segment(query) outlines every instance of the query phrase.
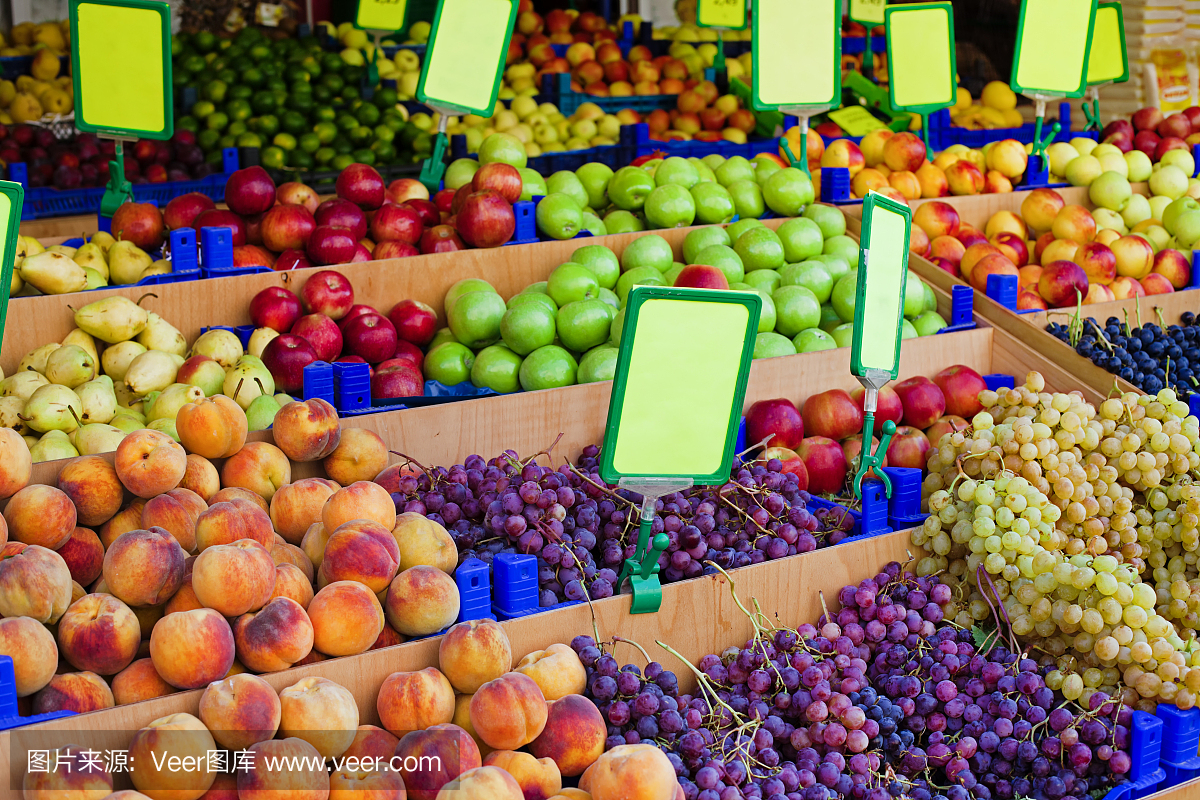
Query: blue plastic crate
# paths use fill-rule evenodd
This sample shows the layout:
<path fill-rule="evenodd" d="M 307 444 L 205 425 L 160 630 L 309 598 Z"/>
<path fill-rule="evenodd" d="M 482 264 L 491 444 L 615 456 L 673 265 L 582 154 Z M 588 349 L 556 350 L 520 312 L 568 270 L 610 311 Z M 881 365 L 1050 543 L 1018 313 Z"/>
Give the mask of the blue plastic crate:
<path fill-rule="evenodd" d="M 15 676 L 12 658 L 4 654 L 0 659 L 0 730 L 9 730 L 23 726 L 74 715 L 73 711 L 60 711 L 26 717 L 20 716 L 17 703 Z"/>
<path fill-rule="evenodd" d="M 1132 763 L 1129 775 L 1131 787 L 1130 796 L 1131 800 L 1137 800 L 1156 791 L 1158 786 L 1165 778 L 1165 772 L 1160 766 L 1163 737 L 1163 721 L 1152 714 L 1141 711 L 1134 711 L 1131 724 L 1131 741 L 1130 752 Z"/>
<path fill-rule="evenodd" d="M 1161 757 L 1163 761 L 1175 764 L 1181 764 L 1197 757 L 1200 752 L 1200 708 L 1192 708 L 1184 711 L 1172 705 L 1160 704 L 1155 715 L 1162 721 L 1162 740 Z M 1200 401 L 1200 395 L 1193 395 L 1191 399 L 1194 403 Z"/>
<path fill-rule="evenodd" d="M 980 148 L 987 144 L 1007 139 L 1014 139 L 1024 144 L 1032 143 L 1036 127 L 1034 123 L 1028 123 L 1016 128 L 981 130 L 970 130 L 953 126 L 948 110 L 943 109 L 929 116 L 929 137 L 930 145 L 939 152 L 954 144 L 960 144 L 973 148 Z M 1059 118 L 1062 128 L 1053 141 L 1058 142 L 1067 142 L 1076 137 L 1098 139 L 1098 133 L 1093 131 L 1071 131 L 1071 113 L 1069 103 L 1060 103 Z M 1043 128 L 1043 136 L 1049 133 L 1049 124 Z"/>
<path fill-rule="evenodd" d="M 23 55 L 21 56 L 10 56 L 0 57 L 0 77 L 6 80 L 15 82 L 17 78 L 23 75 L 31 75 L 31 69 L 34 55 Z M 60 56 L 60 75 L 70 76 L 70 55 Z"/>
<path fill-rule="evenodd" d="M 676 107 L 678 95 L 635 95 L 623 97 L 599 97 L 574 91 L 571 87 L 571 76 L 567 73 L 554 73 L 543 76 L 542 92 L 539 96 L 539 102 L 553 102 L 564 115 L 570 116 L 584 103 L 594 103 L 607 113 L 615 113 L 621 109 L 630 108 L 641 113 L 645 113 L 657 109 L 669 110 Z"/>
<path fill-rule="evenodd" d="M 707 155 L 716 154 L 728 158 L 739 156 L 750 159 L 761 153 L 775 153 L 779 147 L 777 138 L 760 138 L 750 139 L 744 144 L 726 141 L 707 142 L 694 140 L 672 141 L 655 140 L 650 137 L 648 123 L 640 123 L 630 126 L 622 126 L 622 141 L 624 141 L 626 127 L 631 129 L 632 143 L 635 149 L 633 159 L 662 151 L 668 157 L 676 156 L 685 158 L 692 157 L 702 158 Z"/>

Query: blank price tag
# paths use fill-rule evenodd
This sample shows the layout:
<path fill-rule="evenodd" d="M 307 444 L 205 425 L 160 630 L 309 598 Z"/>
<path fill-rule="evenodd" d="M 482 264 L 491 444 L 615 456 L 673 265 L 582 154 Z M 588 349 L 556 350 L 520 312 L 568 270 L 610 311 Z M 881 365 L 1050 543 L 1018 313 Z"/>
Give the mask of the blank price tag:
<path fill-rule="evenodd" d="M 746 0 L 699 0 L 697 7 L 697 24 L 703 27 L 713 27 L 740 30 L 747 26 Z"/>
<path fill-rule="evenodd" d="M 0 256 L 3 260 L 0 264 L 0 342 L 2 344 L 13 271 L 15 255 L 23 204 L 23 188 L 21 184 L 7 181 L 0 181 L 0 236 L 4 237 L 0 247 Z"/>
<path fill-rule="evenodd" d="M 1120 2 L 1100 2 L 1097 7 L 1094 28 L 1088 60 L 1087 83 L 1091 85 L 1107 83 L 1121 83 L 1129 80 L 1128 59 Z"/>
<path fill-rule="evenodd" d="M 1086 89 L 1088 73 L 1088 60 L 1097 5 L 1096 0 L 1022 0 L 1017 32 L 1017 45 L 1010 82 L 1013 89 L 1028 96 L 1039 95 L 1069 97 L 1081 97 Z"/>
<path fill-rule="evenodd" d="M 388 31 L 394 32 L 404 30 L 406 25 L 407 5 L 407 0 L 358 0 L 355 13 L 354 25 L 358 28 L 367 30 Z"/>
<path fill-rule="evenodd" d="M 606 482 L 617 483 L 620 478 L 688 478 L 701 485 L 727 481 L 755 344 L 762 301 L 758 293 L 637 286 L 629 294 L 599 471 Z"/>
<path fill-rule="evenodd" d="M 835 111 L 831 111 L 827 116 L 841 128 L 848 136 L 859 137 L 864 136 L 874 130 L 887 128 L 887 126 L 862 106 L 852 105 Z"/>
<path fill-rule="evenodd" d="M 71 0 L 69 12 L 76 125 L 78 129 L 108 136 L 139 137 L 162 140 L 169 139 L 173 132 L 173 97 L 171 60 L 170 6 L 154 0 Z"/>
<path fill-rule="evenodd" d="M 753 16 L 753 37 L 752 104 L 756 110 L 775 110 L 780 108 L 811 106 L 841 106 L 841 19 L 840 0 L 757 0 Z"/>
<path fill-rule="evenodd" d="M 887 0 L 849 0 L 849 7 L 848 16 L 854 21 L 870 27 L 881 25 L 885 23 L 885 11 L 887 7 Z"/>
<path fill-rule="evenodd" d="M 886 13 L 886 24 L 889 71 L 889 99 L 893 109 L 924 113 L 953 105 L 956 98 L 956 67 L 953 10 L 950 2 L 890 6 Z"/>
<path fill-rule="evenodd" d="M 439 0 L 432 27 L 417 93 L 420 102 L 462 113 L 475 113 L 487 117 L 492 117 L 517 10 L 517 4 L 508 0 Z"/>
<path fill-rule="evenodd" d="M 862 216 L 862 229 L 851 358 L 851 371 L 855 376 L 878 378 L 885 374 L 893 381 L 898 375 L 911 220 L 911 210 L 907 205 L 870 191 L 864 201 Z M 881 387 L 886 381 L 876 383 Z"/>

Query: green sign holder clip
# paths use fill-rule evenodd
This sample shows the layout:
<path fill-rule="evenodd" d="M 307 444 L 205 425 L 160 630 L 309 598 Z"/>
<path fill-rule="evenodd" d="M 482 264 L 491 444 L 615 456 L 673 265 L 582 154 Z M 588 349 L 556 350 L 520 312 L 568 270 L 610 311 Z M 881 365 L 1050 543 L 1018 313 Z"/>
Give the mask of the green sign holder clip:
<path fill-rule="evenodd" d="M 659 558 L 669 545 L 669 538 L 664 532 L 651 537 L 657 498 L 693 487 L 693 480 L 657 479 L 648 478 L 636 479 L 622 478 L 619 482 L 620 487 L 643 495 L 637 547 L 634 556 L 625 560 L 616 585 L 621 587 L 628 578 L 632 592 L 631 613 L 638 614 L 656 612 L 661 605 L 661 584 L 658 574 L 660 570 Z"/>
<path fill-rule="evenodd" d="M 101 199 L 100 210 L 100 216 L 111 218 L 119 207 L 127 202 L 135 202 L 131 183 L 124 175 L 124 159 L 123 146 L 125 141 L 132 141 L 127 139 L 117 138 L 115 142 L 115 149 L 114 160 L 109 162 L 110 176 Z"/>
<path fill-rule="evenodd" d="M 6 318 L 11 288 L 19 229 L 22 213 L 24 190 L 21 184 L 8 181 L 0 181 L 0 233 L 5 237 L 0 245 L 0 258 L 4 259 L 0 265 L 0 343 L 2 343 L 5 329 Z"/>
<path fill-rule="evenodd" d="M 436 109 L 439 113 L 439 119 L 437 132 L 432 141 L 432 149 L 430 154 L 423 163 L 418 179 L 426 188 L 431 196 L 439 191 L 446 167 L 444 160 L 445 153 L 448 145 L 447 127 L 449 114 L 442 110 Z"/>

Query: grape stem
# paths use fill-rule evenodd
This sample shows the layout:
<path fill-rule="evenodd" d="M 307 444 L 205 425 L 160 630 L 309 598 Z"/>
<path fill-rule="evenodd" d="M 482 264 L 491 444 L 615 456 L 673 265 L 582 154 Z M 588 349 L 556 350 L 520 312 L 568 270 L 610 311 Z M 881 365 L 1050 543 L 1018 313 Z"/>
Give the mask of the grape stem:
<path fill-rule="evenodd" d="M 647 652 L 642 646 L 635 641 L 616 635 L 612 636 L 612 642 L 617 643 L 624 643 L 633 646 L 642 654 L 645 659 L 647 664 L 651 663 L 652 661 Z"/>
<path fill-rule="evenodd" d="M 408 462 L 405 466 L 412 464 L 416 464 L 426 475 L 430 474 L 430 470 L 414 458 L 404 453 L 397 451 L 389 450 L 390 453 L 404 459 Z"/>
<path fill-rule="evenodd" d="M 711 566 L 721 573 L 729 585 L 731 595 L 738 608 L 747 616 L 755 631 L 751 642 L 760 643 L 762 651 L 767 663 L 771 665 L 773 671 L 774 671 L 782 684 L 783 679 L 777 667 L 771 660 L 763 641 L 764 635 L 764 630 L 755 615 L 750 612 L 737 595 L 735 580 L 721 566 L 710 560 L 706 560 L 704 563 Z M 759 608 L 757 601 L 754 601 L 756 608 Z M 761 609 L 758 614 L 761 615 Z"/>
<path fill-rule="evenodd" d="M 1156 305 L 1153 308 L 1160 327 L 1165 331 L 1166 327 L 1162 313 L 1162 308 Z"/>
<path fill-rule="evenodd" d="M 565 433 L 561 431 L 554 441 L 546 448 L 534 454 L 522 462 L 518 462 L 522 468 L 530 463 L 535 462 L 538 456 L 544 455 L 550 458 L 552 449 L 561 441 Z"/>
<path fill-rule="evenodd" d="M 739 453 L 737 453 L 735 457 L 740 458 L 746 454 L 751 452 L 760 448 L 765 448 L 768 442 L 775 437 L 775 433 L 771 433 L 767 437 Z"/>
<path fill-rule="evenodd" d="M 1099 341 L 1107 350 L 1111 355 L 1114 351 L 1113 346 L 1093 318 L 1088 318 L 1087 322 L 1095 329 Z"/>

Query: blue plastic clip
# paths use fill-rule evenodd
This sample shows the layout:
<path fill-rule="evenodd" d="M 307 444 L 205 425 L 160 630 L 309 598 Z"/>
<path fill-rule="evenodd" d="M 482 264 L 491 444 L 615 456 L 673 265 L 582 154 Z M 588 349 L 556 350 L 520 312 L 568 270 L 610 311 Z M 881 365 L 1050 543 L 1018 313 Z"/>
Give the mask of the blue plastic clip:
<path fill-rule="evenodd" d="M 986 296 L 1011 311 L 1015 311 L 1017 302 L 1018 286 L 1017 275 L 1006 275 L 992 274 L 987 277 L 987 283 Z"/>
<path fill-rule="evenodd" d="M 1164 774 L 1164 778 L 1158 790 L 1164 790 L 1184 782 L 1189 781 L 1200 775 L 1200 755 L 1179 763 L 1172 763 L 1164 760 L 1159 763 Z"/>
<path fill-rule="evenodd" d="M 952 287 L 951 314 L 950 324 L 938 332 L 941 333 L 955 332 L 974 329 L 976 326 L 973 319 L 973 311 L 974 291 L 970 286 L 962 285 L 956 285 Z"/>
<path fill-rule="evenodd" d="M 233 267 L 232 240 L 233 231 L 229 228 L 223 227 L 206 227 L 201 230 L 202 266 L 205 271 L 216 271 L 229 269 Z"/>
<path fill-rule="evenodd" d="M 173 272 L 189 271 L 199 268 L 199 258 L 195 231 L 190 228 L 180 228 L 171 231 L 169 238 Z"/>
<path fill-rule="evenodd" d="M 840 167 L 830 167 L 821 170 L 821 201 L 827 203 L 846 203 L 851 201 L 851 185 L 849 169 Z"/>
<path fill-rule="evenodd" d="M 894 529 L 888 525 L 888 513 L 889 499 L 886 494 L 883 482 L 873 479 L 862 482 L 862 508 L 857 535 L 870 536 L 876 536 L 891 533 Z"/>
<path fill-rule="evenodd" d="M 15 182 L 20 184 L 28 189 L 28 178 L 27 165 L 22 162 L 14 162 L 8 166 L 8 180 Z"/>
<path fill-rule="evenodd" d="M 1189 415 L 1200 418 L 1200 393 L 1194 393 L 1189 398 Z"/>
<path fill-rule="evenodd" d="M 370 367 L 366 364 L 339 362 L 332 364 L 334 391 L 337 400 L 334 404 L 339 411 L 344 410 L 353 411 L 371 408 L 370 377 Z"/>
<path fill-rule="evenodd" d="M 535 212 L 537 207 L 530 201 L 519 201 L 512 205 L 516 224 L 513 237 L 505 244 L 532 244 L 538 241 Z"/>
<path fill-rule="evenodd" d="M 989 374 L 982 376 L 988 389 L 995 391 L 1002 388 L 1011 389 L 1015 388 L 1015 380 L 1014 376 L 1003 374 Z"/>
<path fill-rule="evenodd" d="M 232 148 L 224 148 L 222 151 L 222 163 L 225 174 L 230 174 L 240 169 L 240 161 L 238 149 L 234 147 Z"/>
<path fill-rule="evenodd" d="M 0 657 L 0 730 L 9 730 L 23 726 L 74 715 L 73 711 L 59 711 L 26 717 L 20 717 L 17 702 L 15 676 L 12 658 L 6 655 Z"/>
<path fill-rule="evenodd" d="M 303 395 L 304 399 L 320 398 L 334 406 L 335 400 L 333 374 L 333 366 L 328 362 L 318 361 L 309 364 L 303 368 Z"/>
<path fill-rule="evenodd" d="M 1194 160 L 1200 160 L 1200 144 L 1192 144 L 1192 152 Z M 1197 161 L 1194 175 L 1191 177 L 1200 177 L 1200 161 Z"/>
<path fill-rule="evenodd" d="M 500 553 L 495 556 L 493 562 L 493 594 L 492 611 L 501 619 L 525 615 L 539 610 L 539 595 L 537 575 L 537 560 L 535 556 Z"/>
<path fill-rule="evenodd" d="M 892 494 L 889 511 L 889 522 L 893 530 L 902 530 L 920 525 L 927 515 L 920 511 L 923 475 L 920 469 L 896 467 L 887 467 L 882 469 L 887 474 L 892 484 Z"/>
<path fill-rule="evenodd" d="M 1035 188 L 1049 185 L 1049 176 L 1048 163 L 1040 156 L 1031 156 L 1029 157 L 1024 179 L 1021 184 L 1025 188 Z"/>
<path fill-rule="evenodd" d="M 1134 800 L 1154 793 L 1159 785 L 1165 778 L 1165 772 L 1160 766 L 1163 732 L 1163 722 L 1153 715 L 1140 711 L 1133 711 L 1130 754 L 1133 762 L 1129 775 L 1132 786 L 1130 796 Z"/>
<path fill-rule="evenodd" d="M 1190 282 L 1188 288 L 1193 289 L 1200 288 L 1200 262 L 1200 251 L 1193 250 L 1191 258 L 1191 268 Z"/>
<path fill-rule="evenodd" d="M 1171 705 L 1163 704 L 1156 710 L 1156 716 L 1161 720 L 1163 727 L 1161 757 L 1163 761 L 1179 764 L 1195 758 L 1200 754 L 1200 709 L 1194 708 L 1183 710 Z"/>
<path fill-rule="evenodd" d="M 459 589 L 460 605 L 459 622 L 484 619 L 495 620 L 495 616 L 491 611 L 491 587 L 489 577 L 489 569 L 486 563 L 476 558 L 470 558 L 463 561 L 455 571 L 455 581 Z"/>
<path fill-rule="evenodd" d="M 743 452 L 747 448 L 746 439 L 746 419 L 743 415 L 740 420 L 735 440 L 735 445 L 734 450 L 735 454 Z"/>

